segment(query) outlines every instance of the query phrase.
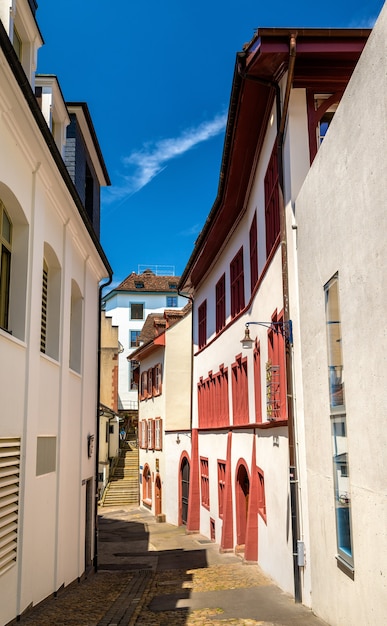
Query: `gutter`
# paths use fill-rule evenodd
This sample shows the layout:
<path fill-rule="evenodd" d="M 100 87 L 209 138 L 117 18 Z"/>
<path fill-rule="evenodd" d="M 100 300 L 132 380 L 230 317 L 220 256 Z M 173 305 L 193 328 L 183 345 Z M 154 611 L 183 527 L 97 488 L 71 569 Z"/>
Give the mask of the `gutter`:
<path fill-rule="evenodd" d="M 293 79 L 296 56 L 296 33 L 291 33 L 289 41 L 289 59 L 287 80 L 283 104 L 281 113 L 280 92 L 279 84 L 276 88 L 277 113 L 278 125 L 277 141 L 279 178 L 280 230 L 281 259 L 282 263 L 282 281 L 284 312 L 284 322 L 288 322 L 290 318 L 289 311 L 289 281 L 286 224 L 286 214 L 284 198 L 284 166 L 283 149 L 285 128 Z M 300 521 L 299 516 L 299 507 L 297 489 L 298 482 L 297 461 L 295 449 L 295 429 L 293 375 L 292 346 L 289 340 L 287 340 L 285 353 L 288 426 L 289 465 L 290 497 L 292 536 L 292 546 L 295 602 L 302 602 L 301 576 L 298 561 L 298 545 Z"/>

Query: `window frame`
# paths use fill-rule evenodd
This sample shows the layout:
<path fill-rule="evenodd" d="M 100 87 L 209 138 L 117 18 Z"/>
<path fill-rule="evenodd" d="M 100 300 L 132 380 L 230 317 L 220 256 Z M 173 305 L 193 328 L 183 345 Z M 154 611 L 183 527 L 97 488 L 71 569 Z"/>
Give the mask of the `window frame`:
<path fill-rule="evenodd" d="M 145 303 L 143 302 L 130 302 L 129 312 L 130 320 L 135 320 L 139 321 L 144 320 L 145 307 Z M 134 309 L 137 307 L 142 307 L 142 312 L 141 317 L 137 315 L 133 317 L 133 307 Z"/>
<path fill-rule="evenodd" d="M 158 417 L 154 419 L 154 449 L 158 451 L 162 451 L 163 435 L 163 421 L 161 417 Z"/>
<path fill-rule="evenodd" d="M 226 480 L 226 475 L 227 461 L 218 459 L 217 462 L 218 489 L 218 514 L 221 519 L 223 519 L 224 509 L 225 490 Z"/>
<path fill-rule="evenodd" d="M 245 305 L 244 282 L 244 271 L 243 250 L 243 246 L 242 246 L 232 260 L 230 264 L 230 281 L 231 303 L 231 316 L 233 319 L 244 309 Z"/>
<path fill-rule="evenodd" d="M 251 224 L 249 232 L 249 241 L 250 263 L 250 283 L 251 293 L 253 293 L 259 277 L 258 266 L 258 241 L 257 218 L 257 214 L 255 210 Z"/>
<path fill-rule="evenodd" d="M 178 305 L 178 299 L 177 295 L 169 295 L 171 296 L 166 296 L 166 304 L 167 308 L 176 308 Z"/>
<path fill-rule="evenodd" d="M 198 306 L 198 348 L 200 349 L 206 346 L 207 340 L 207 298 Z"/>
<path fill-rule="evenodd" d="M 10 300 L 11 278 L 12 249 L 13 237 L 13 224 L 9 214 L 6 209 L 4 204 L 0 198 L 0 328 L 7 331 L 9 330 L 9 310 Z M 9 238 L 8 240 L 4 234 L 4 221 L 5 217 L 9 225 Z"/>
<path fill-rule="evenodd" d="M 141 332 L 141 331 L 136 329 L 133 329 L 129 330 L 129 346 L 130 348 L 134 348 L 138 347 L 137 340 Z"/>
<path fill-rule="evenodd" d="M 200 472 L 201 494 L 201 505 L 208 510 L 210 509 L 210 502 L 209 479 L 209 462 L 208 457 L 204 457 L 200 456 Z"/>
<path fill-rule="evenodd" d="M 226 323 L 226 277 L 224 272 L 216 284 L 215 289 L 216 311 L 216 332 L 217 334 L 225 327 Z"/>
<path fill-rule="evenodd" d="M 327 350 L 329 409 L 331 428 L 332 456 L 332 463 L 336 533 L 337 560 L 339 565 L 352 576 L 354 572 L 354 557 L 351 494 L 351 488 L 346 413 L 344 375 L 343 377 L 344 363 L 343 356 L 340 305 L 339 276 L 336 272 L 324 286 Z M 342 472 L 343 465 L 347 471 Z M 332 297 L 328 298 L 331 292 Z M 340 428 L 336 428 L 339 423 Z"/>
<path fill-rule="evenodd" d="M 265 220 L 266 242 L 266 257 L 268 258 L 275 245 L 280 233 L 280 214 L 279 203 L 280 199 L 279 192 L 279 174 L 277 150 L 277 142 L 275 142 L 269 161 L 265 175 L 264 182 L 265 206 Z"/>

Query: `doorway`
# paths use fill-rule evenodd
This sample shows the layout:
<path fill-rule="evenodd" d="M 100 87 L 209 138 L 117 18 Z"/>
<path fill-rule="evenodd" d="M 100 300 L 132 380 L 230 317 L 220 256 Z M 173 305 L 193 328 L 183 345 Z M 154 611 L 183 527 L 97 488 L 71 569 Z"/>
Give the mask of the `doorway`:
<path fill-rule="evenodd" d="M 181 463 L 180 471 L 181 479 L 181 523 L 186 526 L 187 523 L 188 513 L 189 491 L 190 465 L 188 460 L 185 456 Z"/>
<path fill-rule="evenodd" d="M 160 477 L 161 476 L 157 475 L 155 481 L 155 515 L 161 515 L 162 513 L 162 489 Z"/>
<path fill-rule="evenodd" d="M 241 463 L 238 468 L 236 480 L 236 510 L 237 532 L 237 544 L 240 546 L 245 544 L 248 508 L 250 483 L 246 467 Z"/>
<path fill-rule="evenodd" d="M 93 523 L 93 491 L 92 487 L 93 483 L 92 479 L 88 479 L 86 482 L 85 505 L 85 571 L 87 572 L 92 565 L 92 545 Z"/>

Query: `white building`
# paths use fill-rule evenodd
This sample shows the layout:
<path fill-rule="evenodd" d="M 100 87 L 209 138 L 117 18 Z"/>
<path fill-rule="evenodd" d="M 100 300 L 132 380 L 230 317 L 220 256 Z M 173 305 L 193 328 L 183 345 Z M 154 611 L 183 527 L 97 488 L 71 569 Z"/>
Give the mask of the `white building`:
<path fill-rule="evenodd" d="M 86 105 L 78 102 L 69 111 L 64 104 L 57 81 L 53 76 L 43 80 L 51 106 L 46 101 L 41 112 L 42 90 L 34 91 L 37 51 L 42 42 L 35 15 L 36 3 L 32 0 L 0 0 L 0 399 L 0 623 L 5 624 L 22 614 L 26 609 L 80 577 L 91 565 L 94 555 L 94 539 L 96 454 L 93 446 L 97 433 L 97 360 L 99 313 L 99 283 L 111 270 L 99 242 L 99 186 L 110 184 Z M 70 143 L 66 157 L 69 169 L 65 167 L 63 141 L 67 131 L 76 130 L 76 137 Z M 70 161 L 77 172 L 77 188 L 73 182 Z"/>
<path fill-rule="evenodd" d="M 387 483 L 386 479 L 387 433 L 384 423 L 386 408 L 385 389 L 387 373 L 385 310 L 387 306 L 385 282 L 387 275 L 386 233 L 387 229 L 387 128 L 386 113 L 387 91 L 387 9 L 385 5 L 357 65 L 328 133 L 296 201 L 299 279 L 299 291 L 307 478 L 308 482 L 311 574 L 313 609 L 332 626 L 370 626 L 387 623 Z"/>
<path fill-rule="evenodd" d="M 186 474 L 190 458 L 191 414 L 191 403 L 190 398 L 192 367 L 192 326 L 191 305 L 187 304 L 182 311 L 167 311 L 162 314 L 149 314 L 140 335 L 140 346 L 132 354 L 132 358 L 139 362 L 140 382 L 139 391 L 139 462 L 140 504 L 155 514 L 158 519 L 177 525 L 186 524 L 188 499 Z"/>
<path fill-rule="evenodd" d="M 175 308 L 181 309 L 186 305 L 187 299 L 176 292 L 179 278 L 173 275 L 160 275 L 148 269 L 138 274 L 132 272 L 121 284 L 104 296 L 104 307 L 107 317 L 111 317 L 114 325 L 118 326 L 119 332 L 119 341 L 122 346 L 122 351 L 119 355 L 118 408 L 121 414 L 130 415 L 132 422 L 137 422 L 138 400 L 138 385 L 133 373 L 135 366 L 128 358 L 137 346 L 137 340 L 146 319 L 151 312 L 162 312 L 166 309 Z"/>
<path fill-rule="evenodd" d="M 179 286 L 193 294 L 193 334 L 194 342 L 192 443 L 187 529 L 198 531 L 218 542 L 223 550 L 232 550 L 243 555 L 246 562 L 256 562 L 287 592 L 293 593 L 296 599 L 312 607 L 311 550 L 308 527 L 308 490 L 303 432 L 303 410 L 296 257 L 297 239 L 294 203 L 370 32 L 352 30 L 274 29 L 258 29 L 254 38 L 237 56 L 231 95 L 218 196 L 183 274 Z M 252 335 L 253 341 L 241 342 L 245 332 Z"/>

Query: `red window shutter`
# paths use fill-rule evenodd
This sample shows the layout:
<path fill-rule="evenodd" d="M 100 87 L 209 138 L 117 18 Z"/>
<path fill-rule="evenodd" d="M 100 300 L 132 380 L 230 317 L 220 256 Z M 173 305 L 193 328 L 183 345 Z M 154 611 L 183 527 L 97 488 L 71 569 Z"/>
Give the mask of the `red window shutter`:
<path fill-rule="evenodd" d="M 249 235 L 250 251 L 250 281 L 251 293 L 253 292 L 256 285 L 258 281 L 258 258 L 257 235 L 257 217 L 255 212 L 250 229 Z"/>
<path fill-rule="evenodd" d="M 260 344 L 256 340 L 253 357 L 254 359 L 254 383 L 255 405 L 255 420 L 258 424 L 262 422 L 262 403 L 261 380 L 261 365 Z"/>
<path fill-rule="evenodd" d="M 207 302 L 206 300 L 198 307 L 198 347 L 201 348 L 206 345 L 207 335 Z"/>
<path fill-rule="evenodd" d="M 223 274 L 216 285 L 216 321 L 216 332 L 219 333 L 225 325 L 226 317 L 225 294 L 225 274 Z"/>
<path fill-rule="evenodd" d="M 269 162 L 264 181 L 265 195 L 265 216 L 266 238 L 266 253 L 268 257 L 275 243 L 280 231 L 279 202 L 279 180 L 277 154 L 277 143 L 275 143 Z"/>
<path fill-rule="evenodd" d="M 244 280 L 243 257 L 243 247 L 242 247 L 232 261 L 230 265 L 230 276 L 231 298 L 231 316 L 234 317 L 245 307 L 244 292 Z"/>

